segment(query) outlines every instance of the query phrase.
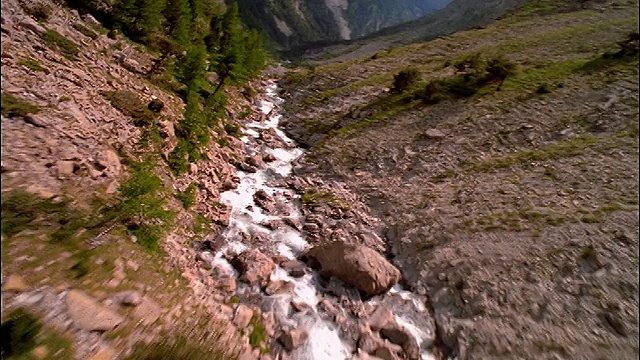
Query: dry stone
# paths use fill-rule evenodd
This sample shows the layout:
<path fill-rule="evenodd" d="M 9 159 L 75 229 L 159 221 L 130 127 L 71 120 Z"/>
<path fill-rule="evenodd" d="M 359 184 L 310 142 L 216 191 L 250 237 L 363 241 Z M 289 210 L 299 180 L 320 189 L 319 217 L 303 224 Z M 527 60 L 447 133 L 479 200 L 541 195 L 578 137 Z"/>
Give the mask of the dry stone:
<path fill-rule="evenodd" d="M 86 330 L 93 331 L 107 331 L 113 329 L 125 320 L 122 316 L 98 303 L 94 298 L 79 290 L 73 289 L 67 295 L 67 306 L 71 317 L 78 326 Z"/>

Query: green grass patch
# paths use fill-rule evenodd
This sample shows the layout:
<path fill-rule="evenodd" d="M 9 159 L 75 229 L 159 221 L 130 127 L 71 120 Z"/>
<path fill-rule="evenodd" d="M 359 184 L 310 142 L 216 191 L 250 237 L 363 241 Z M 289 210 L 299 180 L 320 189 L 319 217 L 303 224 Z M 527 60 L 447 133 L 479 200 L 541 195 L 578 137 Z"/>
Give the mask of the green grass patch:
<path fill-rule="evenodd" d="M 310 188 L 301 197 L 302 203 L 307 204 L 324 203 L 329 205 L 335 207 L 345 210 L 350 210 L 350 204 L 344 199 L 339 198 L 335 197 L 332 193 L 328 192 L 324 192 L 314 188 Z"/>
<path fill-rule="evenodd" d="M 195 204 L 196 200 L 196 195 L 197 185 L 194 181 L 194 183 L 189 184 L 187 188 L 183 191 L 178 191 L 176 196 L 181 202 L 186 210 L 188 210 Z"/>
<path fill-rule="evenodd" d="M 3 116 L 10 117 L 15 117 L 17 116 L 24 117 L 30 114 L 35 114 L 41 111 L 38 106 L 33 105 L 26 101 L 16 97 L 12 94 L 4 92 L 2 92 L 1 105 L 1 112 Z"/>
<path fill-rule="evenodd" d="M 249 344 L 254 348 L 258 348 L 261 354 L 265 354 L 271 352 L 266 341 L 267 337 L 266 332 L 266 328 L 263 322 L 258 315 L 254 314 L 251 319 L 249 325 L 252 330 L 249 334 Z"/>
<path fill-rule="evenodd" d="M 29 58 L 28 59 L 24 59 L 19 62 L 19 65 L 23 66 L 29 69 L 30 70 L 38 72 L 42 72 L 46 74 L 49 74 L 50 72 L 47 68 L 42 65 L 37 61 L 33 59 Z"/>
<path fill-rule="evenodd" d="M 151 124 L 158 114 L 148 109 L 148 108 L 133 92 L 126 90 L 117 90 L 115 91 L 102 91 L 101 93 L 112 105 L 114 107 L 120 111 L 125 115 L 133 118 L 134 125 L 139 126 L 143 126 Z"/>
<path fill-rule="evenodd" d="M 590 136 L 583 136 L 561 142 L 551 144 L 539 149 L 519 151 L 505 156 L 491 158 L 474 163 L 467 163 L 462 166 L 466 171 L 481 172 L 488 172 L 497 169 L 506 168 L 511 166 L 524 164 L 536 161 L 544 161 L 553 160 L 580 155 L 587 149 L 598 145 L 608 140 L 608 138 L 601 138 Z"/>
<path fill-rule="evenodd" d="M 143 161 L 130 163 L 130 177 L 120 184 L 120 191 L 122 202 L 119 207 L 121 217 L 128 230 L 137 238 L 138 242 L 147 248 L 155 251 L 159 250 L 158 241 L 165 236 L 175 215 L 172 211 L 166 210 L 165 189 L 162 181 L 155 172 L 156 165 L 150 156 Z"/>
<path fill-rule="evenodd" d="M 46 45 L 53 50 L 57 50 L 65 57 L 70 60 L 76 60 L 79 50 L 78 46 L 73 42 L 54 30 L 49 29 L 41 35 L 41 38 Z"/>
<path fill-rule="evenodd" d="M 99 34 L 89 28 L 85 26 L 80 23 L 75 23 L 72 27 L 84 35 L 92 39 L 92 40 L 96 40 L 99 36 Z"/>

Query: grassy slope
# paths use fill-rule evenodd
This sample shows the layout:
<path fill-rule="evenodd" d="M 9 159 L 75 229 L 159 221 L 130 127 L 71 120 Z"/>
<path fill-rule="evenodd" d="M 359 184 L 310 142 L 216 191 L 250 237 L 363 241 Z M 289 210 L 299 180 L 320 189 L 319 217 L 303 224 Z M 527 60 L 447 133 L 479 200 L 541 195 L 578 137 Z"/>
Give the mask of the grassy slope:
<path fill-rule="evenodd" d="M 378 216 L 399 229 L 388 237 L 396 246 L 396 258 L 409 282 L 418 287 L 425 286 L 432 296 L 445 286 L 465 300 L 467 305 L 434 303 L 435 310 L 452 313 L 454 319 L 474 319 L 475 327 L 461 321 L 468 334 L 467 350 L 476 356 L 551 356 L 582 358 L 630 358 L 639 351 L 637 341 L 632 340 L 637 331 L 638 122 L 638 56 L 619 61 L 602 60 L 601 54 L 618 49 L 616 43 L 637 29 L 638 18 L 637 1 L 617 1 L 599 5 L 605 8 L 562 12 L 564 2 L 531 2 L 486 28 L 462 32 L 426 43 L 397 48 L 373 57 L 314 67 L 290 76 L 290 82 L 304 88 L 289 104 L 290 115 L 316 137 L 301 136 L 313 146 L 308 155 L 326 175 L 339 175 L 367 198 Z M 489 85 L 473 97 L 428 105 L 386 93 L 395 72 L 409 65 L 420 69 L 423 81 L 452 74 L 446 65 L 476 52 L 486 55 L 502 54 L 517 65 L 517 73 L 506 80 L 500 92 Z M 627 336 L 620 336 L 603 317 L 606 312 L 615 313 L 627 329 Z M 423 132 L 434 127 L 448 135 L 443 141 L 426 138 Z M 547 308 L 543 322 L 535 319 L 531 308 Z M 597 254 L 595 268 L 589 265 L 592 247 Z M 543 84 L 552 92 L 543 95 L 535 91 Z"/>

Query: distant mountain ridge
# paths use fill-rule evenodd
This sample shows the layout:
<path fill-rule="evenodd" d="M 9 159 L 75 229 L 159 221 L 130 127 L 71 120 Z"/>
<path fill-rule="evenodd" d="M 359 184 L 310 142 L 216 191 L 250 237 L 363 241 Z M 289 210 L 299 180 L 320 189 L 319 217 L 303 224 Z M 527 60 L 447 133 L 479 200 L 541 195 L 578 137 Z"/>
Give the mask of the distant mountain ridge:
<path fill-rule="evenodd" d="M 388 27 L 408 22 L 437 11 L 448 5 L 452 0 L 399 0 L 393 1 L 381 0 L 238 0 L 240 11 L 244 21 L 250 26 L 259 29 L 282 49 L 286 49 L 312 43 L 325 42 L 332 42 L 359 38 Z"/>

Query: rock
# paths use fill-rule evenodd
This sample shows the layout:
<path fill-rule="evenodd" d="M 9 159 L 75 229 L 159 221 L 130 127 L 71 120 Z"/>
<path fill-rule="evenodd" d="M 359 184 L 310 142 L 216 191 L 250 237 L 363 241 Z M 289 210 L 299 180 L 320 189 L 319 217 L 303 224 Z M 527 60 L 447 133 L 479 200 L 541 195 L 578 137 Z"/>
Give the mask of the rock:
<path fill-rule="evenodd" d="M 75 165 L 74 161 L 57 161 L 56 164 L 57 173 L 59 178 L 63 178 L 65 177 L 73 174 L 75 169 Z"/>
<path fill-rule="evenodd" d="M 115 312 L 99 304 L 96 300 L 80 290 L 74 290 L 68 292 L 66 301 L 69 314 L 73 321 L 80 327 L 86 330 L 93 331 L 107 331 L 113 329 L 124 321 L 124 318 Z"/>
<path fill-rule="evenodd" d="M 48 354 L 49 354 L 47 347 L 43 345 L 42 345 L 35 348 L 31 351 L 31 354 L 37 359 L 42 359 L 42 360 L 46 359 Z"/>
<path fill-rule="evenodd" d="M 95 164 L 98 169 L 105 172 L 104 173 L 111 177 L 116 177 L 121 173 L 122 168 L 119 157 L 115 151 L 107 149 L 102 151 L 97 155 Z"/>
<path fill-rule="evenodd" d="M 261 157 L 262 156 L 256 155 L 248 157 L 247 158 L 245 161 L 250 165 L 254 167 L 259 168 L 263 166 L 264 164 Z"/>
<path fill-rule="evenodd" d="M 255 203 L 269 214 L 275 212 L 275 200 L 267 193 L 262 189 L 255 192 L 253 196 L 253 199 Z"/>
<path fill-rule="evenodd" d="M 402 277 L 400 271 L 376 251 L 361 245 L 351 245 L 338 240 L 337 242 L 316 246 L 306 253 L 304 257 L 310 266 L 319 270 L 320 274 L 325 277 L 335 277 L 348 285 L 352 286 L 370 296 L 384 293 Z"/>
<path fill-rule="evenodd" d="M 273 154 L 269 153 L 265 153 L 262 157 L 263 162 L 270 163 L 268 162 L 272 162 L 276 160 L 276 158 Z"/>
<path fill-rule="evenodd" d="M 225 292 L 233 292 L 237 289 L 237 285 L 235 277 L 231 276 L 225 276 L 216 279 L 216 287 L 221 290 Z"/>
<path fill-rule="evenodd" d="M 241 303 L 237 308 L 234 316 L 233 321 L 235 325 L 242 329 L 246 328 L 249 324 L 253 315 L 253 310 L 246 306 Z"/>
<path fill-rule="evenodd" d="M 141 295 L 136 291 L 130 290 L 132 291 L 125 291 L 117 293 L 111 296 L 112 300 L 122 305 L 127 306 L 135 306 L 139 305 L 142 301 Z"/>
<path fill-rule="evenodd" d="M 268 256 L 255 249 L 250 249 L 243 252 L 233 260 L 233 265 L 237 268 L 241 275 L 240 280 L 245 281 L 252 285 L 257 285 L 264 286 L 269 279 L 270 275 L 275 269 L 276 265 Z"/>
<path fill-rule="evenodd" d="M 375 356 L 380 358 L 384 360 L 398 360 L 402 359 L 398 356 L 398 354 L 392 351 L 389 347 L 383 346 L 378 348 L 377 348 L 373 354 Z"/>
<path fill-rule="evenodd" d="M 141 322 L 146 325 L 149 325 L 155 322 L 162 314 L 162 308 L 149 298 L 143 295 L 141 302 L 131 311 L 130 315 L 135 319 Z"/>
<path fill-rule="evenodd" d="M 21 276 L 17 275 L 9 275 L 2 285 L 2 291 L 24 292 L 28 291 L 29 287 L 25 281 Z"/>
<path fill-rule="evenodd" d="M 368 330 L 362 332 L 359 337 L 357 344 L 358 348 L 367 353 L 374 353 L 376 349 L 384 345 L 384 341 L 378 334 L 371 331 L 372 330 L 366 329 Z"/>
<path fill-rule="evenodd" d="M 197 174 L 198 172 L 198 166 L 194 163 L 189 163 L 189 173 L 192 174 Z"/>
<path fill-rule="evenodd" d="M 293 291 L 295 287 L 296 286 L 292 283 L 287 281 L 279 280 L 276 281 L 271 281 L 268 285 L 265 290 L 266 295 L 271 295 L 285 293 L 289 293 Z"/>
<path fill-rule="evenodd" d="M 301 277 L 305 275 L 306 273 L 307 266 L 303 263 L 299 261 L 295 260 L 291 259 L 293 260 L 287 260 L 281 263 L 280 266 L 288 272 L 291 276 L 296 277 Z"/>
<path fill-rule="evenodd" d="M 375 331 L 377 331 L 384 328 L 388 328 L 397 326 L 397 322 L 396 322 L 393 314 L 387 307 L 379 306 L 367 321 L 368 325 Z"/>
<path fill-rule="evenodd" d="M 604 313 L 604 317 L 608 324 L 620 335 L 626 337 L 628 333 L 626 327 L 623 323 L 619 316 L 612 312 L 608 311 Z"/>
<path fill-rule="evenodd" d="M 38 35 L 41 35 L 46 32 L 46 29 L 38 24 L 37 21 L 30 17 L 26 17 L 20 21 L 19 26 L 32 31 Z"/>
<path fill-rule="evenodd" d="M 408 341 L 411 337 L 403 327 L 397 326 L 388 326 L 381 329 L 380 332 L 383 337 L 396 344 L 401 345 Z"/>
<path fill-rule="evenodd" d="M 426 138 L 431 139 L 435 139 L 437 140 L 446 137 L 446 135 L 441 131 L 437 129 L 427 129 L 424 134 Z"/>
<path fill-rule="evenodd" d="M 382 360 L 382 359 L 376 356 L 371 355 L 365 352 L 362 352 L 357 355 L 352 357 L 351 356 L 351 360 Z"/>
<path fill-rule="evenodd" d="M 294 329 L 287 332 L 282 333 L 278 340 L 279 340 L 287 351 L 291 351 L 299 347 L 303 342 L 307 340 L 308 336 L 308 333 L 302 329 Z"/>
<path fill-rule="evenodd" d="M 82 16 L 83 21 L 84 21 L 88 24 L 93 27 L 97 27 L 101 26 L 101 23 L 90 14 L 87 13 Z"/>
<path fill-rule="evenodd" d="M 139 269 L 140 265 L 135 262 L 131 260 L 127 260 L 126 264 L 127 268 L 128 268 L 135 272 Z"/>

